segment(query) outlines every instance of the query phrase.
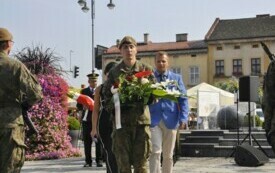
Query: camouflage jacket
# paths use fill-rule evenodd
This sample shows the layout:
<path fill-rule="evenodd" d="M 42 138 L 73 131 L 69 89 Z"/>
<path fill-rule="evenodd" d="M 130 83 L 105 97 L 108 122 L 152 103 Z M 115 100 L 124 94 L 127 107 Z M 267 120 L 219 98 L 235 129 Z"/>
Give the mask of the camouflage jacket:
<path fill-rule="evenodd" d="M 151 67 L 142 63 L 138 61 L 135 64 L 132 68 L 128 68 L 123 61 L 122 62 L 112 69 L 109 73 L 108 80 L 104 83 L 103 88 L 104 98 L 106 105 L 105 103 L 105 108 L 108 112 L 112 114 L 114 111 L 114 104 L 112 98 L 113 94 L 111 92 L 111 88 L 118 79 L 121 74 L 126 73 L 130 74 L 134 74 L 138 72 L 148 70 L 152 71 Z M 125 126 L 148 125 L 150 125 L 151 121 L 150 118 L 150 114 L 148 105 L 144 105 L 143 102 L 138 102 L 135 104 L 128 105 L 126 104 L 121 105 L 121 121 L 122 127 Z"/>
<path fill-rule="evenodd" d="M 12 128 L 24 124 L 22 114 L 21 103 L 22 105 L 22 96 L 25 96 L 27 104 L 31 106 L 36 102 L 42 99 L 42 94 L 41 87 L 36 79 L 25 66 L 19 61 L 11 58 L 6 54 L 4 52 L 0 52 L 0 128 Z"/>

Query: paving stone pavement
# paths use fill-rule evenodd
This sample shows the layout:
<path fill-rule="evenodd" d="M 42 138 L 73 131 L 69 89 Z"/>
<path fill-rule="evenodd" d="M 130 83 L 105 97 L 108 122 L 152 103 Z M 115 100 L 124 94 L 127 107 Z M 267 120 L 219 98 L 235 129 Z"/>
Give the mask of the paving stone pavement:
<path fill-rule="evenodd" d="M 270 159 L 270 161 L 263 166 L 253 167 L 244 167 L 238 166 L 235 162 L 233 158 L 209 157 L 182 157 L 175 165 L 173 173 L 249 173 L 275 173 L 275 159 Z M 81 157 L 77 158 L 71 158 L 54 160 L 34 161 L 26 161 L 22 169 L 21 173 L 86 173 L 90 172 L 99 173 L 105 173 L 107 167 L 97 168 L 94 162 L 93 167 L 83 168 L 84 159 L 85 158 Z"/>
<path fill-rule="evenodd" d="M 173 173 L 275 173 L 275 159 L 273 158 L 267 163 L 261 166 L 255 167 L 243 167 L 239 166 L 235 163 L 234 158 L 214 157 L 181 157 L 175 165 L 174 170 L 173 168 Z M 89 173 L 106 173 L 106 167 L 97 168 L 95 161 L 92 166 L 93 167 L 88 167 L 84 168 L 83 165 L 85 161 L 84 157 L 78 157 L 76 158 L 71 158 L 52 160 L 30 161 L 26 161 L 22 169 L 21 173 Z M 79 145 L 83 156 L 84 156 L 83 144 L 82 141 L 79 141 Z M 95 155 L 94 150 L 95 152 L 95 147 L 93 144 L 92 148 L 92 152 L 93 156 Z"/>

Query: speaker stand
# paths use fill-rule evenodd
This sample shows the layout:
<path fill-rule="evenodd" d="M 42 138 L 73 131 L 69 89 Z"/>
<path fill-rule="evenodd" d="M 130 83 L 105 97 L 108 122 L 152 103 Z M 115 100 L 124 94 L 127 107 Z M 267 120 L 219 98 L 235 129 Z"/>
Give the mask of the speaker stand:
<path fill-rule="evenodd" d="M 256 143 L 259 147 L 262 152 L 268 157 L 268 155 L 265 151 L 261 146 L 254 136 L 252 135 L 251 130 L 251 114 L 250 103 L 250 99 L 248 102 L 248 133 L 245 137 L 241 142 L 240 144 L 239 141 L 239 122 L 237 126 L 237 128 L 238 144 L 236 145 L 241 145 L 245 142 L 248 137 L 249 141 L 249 145 L 252 146 L 253 146 L 253 144 L 252 137 L 255 143 L 256 141 Z M 234 153 L 235 155 L 236 149 L 236 147 L 230 155 L 230 157 L 233 157 Z M 238 111 L 237 113 L 237 121 L 238 119 Z M 238 106 L 237 104 L 237 108 L 238 110 Z"/>
<path fill-rule="evenodd" d="M 253 144 L 252 137 L 255 143 L 256 141 L 256 143 L 259 147 L 262 152 L 268 157 L 268 155 L 265 151 L 261 146 L 255 137 L 252 135 L 251 130 L 251 112 L 250 105 L 250 101 L 248 101 L 248 121 L 249 131 L 245 138 L 243 139 L 240 145 L 244 142 L 245 142 L 248 137 L 249 139 L 249 143 L 252 147 L 253 145 Z"/>

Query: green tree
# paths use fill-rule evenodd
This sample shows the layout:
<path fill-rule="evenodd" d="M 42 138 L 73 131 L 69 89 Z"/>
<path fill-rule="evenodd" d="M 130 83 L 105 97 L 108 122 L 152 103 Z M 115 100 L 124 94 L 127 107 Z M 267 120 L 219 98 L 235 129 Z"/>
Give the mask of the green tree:
<path fill-rule="evenodd" d="M 214 87 L 215 86 L 219 88 L 229 92 L 234 93 L 237 91 L 238 91 L 239 86 L 238 83 L 238 79 L 235 77 L 234 77 L 221 81 L 217 81 L 219 82 L 214 83 Z"/>
<path fill-rule="evenodd" d="M 237 92 L 239 89 L 239 85 L 238 81 L 239 82 L 237 78 L 235 77 L 234 77 L 214 83 L 214 87 L 215 86 L 226 91 L 233 93 Z M 258 100 L 257 104 L 261 104 L 262 103 L 263 91 L 261 84 L 258 89 L 258 93 L 259 101 Z"/>

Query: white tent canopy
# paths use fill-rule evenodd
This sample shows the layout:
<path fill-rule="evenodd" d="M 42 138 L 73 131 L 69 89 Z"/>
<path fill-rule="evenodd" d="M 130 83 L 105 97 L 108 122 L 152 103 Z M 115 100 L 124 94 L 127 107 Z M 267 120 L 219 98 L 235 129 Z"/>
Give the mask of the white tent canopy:
<path fill-rule="evenodd" d="M 197 108 L 197 95 L 198 91 L 216 92 L 217 94 L 217 91 L 220 95 L 220 106 L 233 105 L 234 105 L 234 94 L 231 93 L 221 89 L 213 86 L 209 84 L 202 82 L 204 83 L 202 83 L 191 88 L 187 90 L 187 95 L 195 98 L 190 98 L 188 99 L 189 107 L 192 108 Z"/>

